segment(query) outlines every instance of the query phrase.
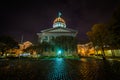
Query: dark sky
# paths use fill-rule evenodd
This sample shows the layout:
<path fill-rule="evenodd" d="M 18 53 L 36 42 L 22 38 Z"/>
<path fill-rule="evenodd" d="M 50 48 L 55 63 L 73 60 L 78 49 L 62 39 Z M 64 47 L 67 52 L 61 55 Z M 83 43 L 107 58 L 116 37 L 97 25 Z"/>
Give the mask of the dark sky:
<path fill-rule="evenodd" d="M 80 42 L 81 41 L 87 41 L 87 39 L 86 32 L 90 30 L 93 24 L 100 23 L 104 23 L 108 21 L 111 17 L 117 5 L 119 5 L 120 0 L 33 0 L 35 1 L 28 0 L 30 1 L 24 0 L 20 0 L 10 1 L 12 0 L 6 1 L 5 0 L 2 2 L 0 2 L 0 25 L 0 35 L 7 34 L 13 37 L 14 37 L 19 43 L 22 35 L 24 36 L 24 41 L 28 41 L 27 40 L 34 42 L 32 41 L 36 41 L 37 37 L 36 33 L 37 33 L 44 29 L 51 28 L 52 28 L 53 22 L 53 20 L 57 17 L 59 10 L 62 14 L 62 18 L 66 21 L 67 27 L 67 28 L 71 28 L 79 31 L 77 38 L 78 36 Z"/>

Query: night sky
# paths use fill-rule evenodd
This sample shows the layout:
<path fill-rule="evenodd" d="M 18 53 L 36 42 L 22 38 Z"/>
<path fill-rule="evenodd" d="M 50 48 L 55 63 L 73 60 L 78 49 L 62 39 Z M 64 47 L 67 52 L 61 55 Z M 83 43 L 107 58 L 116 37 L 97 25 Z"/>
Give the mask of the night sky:
<path fill-rule="evenodd" d="M 97 23 L 105 23 L 111 18 L 112 14 L 115 10 L 118 5 L 119 5 L 120 1 L 120 0 L 36 0 L 32 1 L 30 0 L 20 0 L 10 1 L 12 0 L 6 1 L 5 0 L 2 2 L 0 2 L 0 29 L 0 35 L 2 35 L 4 34 L 12 36 L 16 41 L 20 42 L 21 37 L 23 34 L 24 38 L 24 41 L 30 41 L 35 42 L 37 38 L 36 32 L 37 33 L 39 33 L 41 30 L 49 28 L 52 28 L 54 18 L 55 19 L 58 15 L 59 10 L 62 14 L 61 18 L 62 17 L 66 22 L 67 26 L 67 28 L 71 28 L 79 31 L 78 32 L 77 38 L 79 39 L 79 42 L 84 42 L 88 40 L 86 33 L 86 32 L 90 30 L 93 25 Z"/>

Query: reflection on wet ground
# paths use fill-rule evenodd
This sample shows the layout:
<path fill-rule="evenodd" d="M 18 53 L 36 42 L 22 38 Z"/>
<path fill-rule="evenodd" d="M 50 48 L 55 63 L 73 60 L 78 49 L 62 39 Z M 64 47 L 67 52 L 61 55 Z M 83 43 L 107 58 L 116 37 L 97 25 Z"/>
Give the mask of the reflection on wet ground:
<path fill-rule="evenodd" d="M 37 60 L 18 59 L 12 60 L 0 60 L 0 80 L 114 80 L 120 80 L 120 62 L 114 61 L 106 61 L 93 59 L 87 58 L 82 58 L 77 60 L 69 59 L 57 58 L 53 58 L 55 59 Z"/>

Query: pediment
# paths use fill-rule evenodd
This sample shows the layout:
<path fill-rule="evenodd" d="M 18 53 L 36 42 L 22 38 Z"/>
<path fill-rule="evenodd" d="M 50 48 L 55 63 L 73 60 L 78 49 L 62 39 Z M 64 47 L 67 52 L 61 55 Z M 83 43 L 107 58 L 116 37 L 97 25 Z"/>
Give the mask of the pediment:
<path fill-rule="evenodd" d="M 64 29 L 55 29 L 53 30 L 48 31 L 50 32 L 72 32 L 70 30 Z"/>
<path fill-rule="evenodd" d="M 41 32 L 77 32 L 75 30 L 66 28 L 49 28 L 51 29 L 46 29 Z"/>

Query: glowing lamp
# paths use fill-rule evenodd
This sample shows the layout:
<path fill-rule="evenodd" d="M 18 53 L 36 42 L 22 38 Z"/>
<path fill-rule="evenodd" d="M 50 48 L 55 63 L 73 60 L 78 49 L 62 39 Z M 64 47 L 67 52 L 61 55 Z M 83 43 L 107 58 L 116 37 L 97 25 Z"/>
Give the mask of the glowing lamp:
<path fill-rule="evenodd" d="M 57 55 L 60 55 L 62 52 L 63 51 L 59 49 L 57 52 Z"/>

